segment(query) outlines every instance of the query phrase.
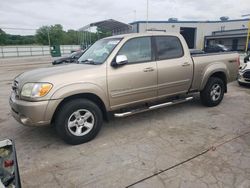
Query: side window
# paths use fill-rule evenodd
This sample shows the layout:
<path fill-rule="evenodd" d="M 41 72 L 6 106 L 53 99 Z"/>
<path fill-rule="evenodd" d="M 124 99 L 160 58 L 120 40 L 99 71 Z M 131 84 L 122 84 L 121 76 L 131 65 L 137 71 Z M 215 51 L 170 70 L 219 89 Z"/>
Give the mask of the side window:
<path fill-rule="evenodd" d="M 120 50 L 118 54 L 119 55 L 126 55 L 128 60 L 128 63 L 132 63 L 148 61 L 152 60 L 151 40 L 151 38 L 149 37 L 141 37 L 139 38 L 135 38 L 128 41 L 125 44 Z"/>
<path fill-rule="evenodd" d="M 171 36 L 162 36 L 160 37 L 156 37 L 157 53 L 158 58 L 159 60 L 170 59 L 182 57 L 184 54 L 181 42 L 180 41 L 177 37 Z"/>

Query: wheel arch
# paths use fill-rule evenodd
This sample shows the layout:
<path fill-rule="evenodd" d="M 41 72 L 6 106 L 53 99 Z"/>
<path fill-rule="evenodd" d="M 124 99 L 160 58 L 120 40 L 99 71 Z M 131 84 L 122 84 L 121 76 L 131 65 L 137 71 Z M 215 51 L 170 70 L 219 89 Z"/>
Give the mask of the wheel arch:
<path fill-rule="evenodd" d="M 224 82 L 225 88 L 225 92 L 227 92 L 227 85 L 229 74 L 227 69 L 225 65 L 221 64 L 217 63 L 219 64 L 215 64 L 208 67 L 205 72 L 201 83 L 200 90 L 200 91 L 204 89 L 209 79 L 209 78 L 214 77 L 220 78 Z"/>
<path fill-rule="evenodd" d="M 55 118 L 60 108 L 66 103 L 72 100 L 83 99 L 87 99 L 93 102 L 100 107 L 101 110 L 104 118 L 105 119 L 107 120 L 108 118 L 108 113 L 105 105 L 101 98 L 95 94 L 91 93 L 80 93 L 72 95 L 66 97 L 58 104 L 52 117 L 51 122 L 53 124 L 55 120 Z"/>
<path fill-rule="evenodd" d="M 227 91 L 227 77 L 225 73 L 221 71 L 217 71 L 219 72 L 216 72 L 209 76 L 211 77 L 208 78 L 213 77 L 220 78 L 223 82 L 225 86 L 225 94 Z"/>

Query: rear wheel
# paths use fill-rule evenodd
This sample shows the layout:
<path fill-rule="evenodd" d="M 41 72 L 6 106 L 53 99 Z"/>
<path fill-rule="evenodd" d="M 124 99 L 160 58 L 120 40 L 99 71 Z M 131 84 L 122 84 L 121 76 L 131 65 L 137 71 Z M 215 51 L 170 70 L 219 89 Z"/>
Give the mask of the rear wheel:
<path fill-rule="evenodd" d="M 96 104 L 89 100 L 85 99 L 75 99 L 64 104 L 59 110 L 56 116 L 55 120 L 55 124 L 57 132 L 62 139 L 67 143 L 75 145 L 87 142 L 93 139 L 97 135 L 101 128 L 103 120 L 102 113 L 100 109 Z"/>
<path fill-rule="evenodd" d="M 222 79 L 215 77 L 210 77 L 205 87 L 200 93 L 201 102 L 206 106 L 210 107 L 217 106 L 222 100 L 224 96 L 225 88 L 226 87 Z"/>

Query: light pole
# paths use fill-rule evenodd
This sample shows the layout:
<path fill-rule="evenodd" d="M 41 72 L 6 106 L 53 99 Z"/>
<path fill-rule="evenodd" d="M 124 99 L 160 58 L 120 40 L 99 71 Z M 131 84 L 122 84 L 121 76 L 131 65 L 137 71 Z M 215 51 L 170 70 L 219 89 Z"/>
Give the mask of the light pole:
<path fill-rule="evenodd" d="M 149 10 L 149 0 L 147 0 L 147 8 L 146 12 L 147 10 L 146 17 L 146 33 L 148 30 L 148 24 Z"/>
<path fill-rule="evenodd" d="M 47 35 L 48 37 L 49 49 L 51 45 L 50 38 L 49 28 L 47 28 Z"/>
<path fill-rule="evenodd" d="M 136 10 L 133 11 L 134 15 L 134 23 L 136 20 Z"/>
<path fill-rule="evenodd" d="M 250 29 L 250 19 L 248 22 L 248 26 L 247 37 L 246 41 L 245 52 L 247 52 L 249 43 Z M 242 17 L 250 17 L 250 14 L 245 14 L 247 15 L 242 15 Z"/>

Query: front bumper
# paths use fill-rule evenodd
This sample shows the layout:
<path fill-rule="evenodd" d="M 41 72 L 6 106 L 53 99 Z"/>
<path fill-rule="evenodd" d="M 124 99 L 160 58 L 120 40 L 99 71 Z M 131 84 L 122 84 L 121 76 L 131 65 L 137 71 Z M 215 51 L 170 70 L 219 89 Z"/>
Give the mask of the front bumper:
<path fill-rule="evenodd" d="M 243 75 L 244 73 L 243 72 L 239 72 L 238 77 L 238 82 L 246 84 L 250 84 L 250 79 L 246 78 L 245 79 Z"/>
<path fill-rule="evenodd" d="M 24 125 L 31 126 L 42 126 L 49 125 L 50 123 L 50 119 L 45 118 L 46 116 L 46 110 L 49 103 L 49 101 L 45 101 L 33 102 L 26 101 L 18 99 L 16 99 L 14 95 L 11 95 L 10 100 L 9 98 L 9 103 L 11 107 L 12 116 L 19 122 Z"/>

